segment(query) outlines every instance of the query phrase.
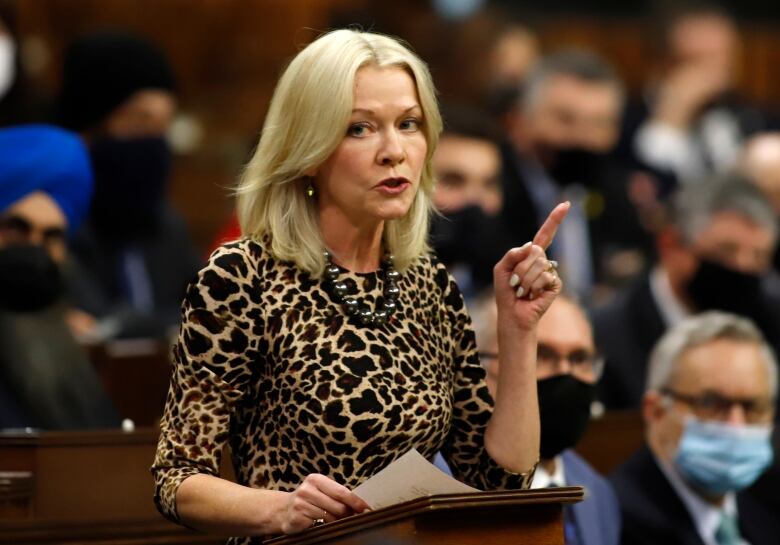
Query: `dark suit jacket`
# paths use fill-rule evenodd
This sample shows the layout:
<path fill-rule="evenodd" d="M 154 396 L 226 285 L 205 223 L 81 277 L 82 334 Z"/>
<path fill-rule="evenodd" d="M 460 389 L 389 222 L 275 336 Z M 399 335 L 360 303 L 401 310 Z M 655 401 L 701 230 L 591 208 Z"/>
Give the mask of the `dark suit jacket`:
<path fill-rule="evenodd" d="M 648 357 L 657 340 L 662 336 L 666 327 L 650 290 L 649 275 L 645 275 L 626 290 L 620 293 L 606 306 L 596 310 L 592 318 L 596 344 L 605 356 L 606 362 L 603 376 L 600 383 L 601 398 L 608 409 L 639 408 L 644 390 Z"/>
<path fill-rule="evenodd" d="M 165 208 L 158 233 L 154 236 L 133 242 L 141 255 L 150 281 L 154 308 L 147 314 L 132 307 L 123 295 L 121 268 L 123 245 L 110 238 L 102 237 L 89 222 L 83 226 L 71 243 L 72 269 L 67 274 L 69 294 L 75 306 L 99 318 L 114 318 L 119 324 L 118 337 L 151 337 L 164 336 L 179 323 L 181 302 L 187 286 L 202 265 L 202 260 L 195 250 L 183 220 L 171 208 Z"/>
<path fill-rule="evenodd" d="M 622 544 L 627 545 L 703 545 L 687 509 L 656 463 L 648 448 L 644 447 L 616 470 L 610 478 L 620 503 L 623 519 Z M 753 545 L 777 545 L 780 534 L 780 522 L 776 516 L 746 494 L 737 494 L 740 533 Z"/>
<path fill-rule="evenodd" d="M 610 303 L 594 312 L 592 318 L 596 343 L 605 356 L 606 362 L 603 376 L 599 386 L 602 400 L 609 409 L 639 408 L 644 390 L 648 360 L 654 346 L 667 329 L 650 288 L 649 274 L 646 274 L 631 286 L 616 296 Z M 753 305 L 753 319 L 762 331 L 768 342 L 776 352 L 780 349 L 780 298 L 769 290 L 765 282 L 760 302 Z"/>
<path fill-rule="evenodd" d="M 608 273 L 605 266 L 609 257 L 619 251 L 628 249 L 638 250 L 648 261 L 653 251 L 651 238 L 641 225 L 635 208 L 628 197 L 627 188 L 630 173 L 616 162 L 607 161 L 597 183 L 588 189 L 588 226 L 592 267 L 596 281 L 605 280 Z M 526 241 L 532 239 L 551 210 L 538 210 L 528 188 L 529 181 L 525 179 L 521 166 L 525 160 L 518 156 L 508 143 L 502 146 L 502 168 L 504 204 L 501 214 L 506 230 L 517 241 Z"/>
<path fill-rule="evenodd" d="M 588 463 L 572 450 L 566 450 L 562 455 L 567 484 L 571 486 L 580 485 L 586 487 L 586 500 L 571 506 L 575 523 L 583 545 L 618 545 L 620 540 L 621 522 L 621 517 L 616 496 L 609 482 L 595 471 Z"/>

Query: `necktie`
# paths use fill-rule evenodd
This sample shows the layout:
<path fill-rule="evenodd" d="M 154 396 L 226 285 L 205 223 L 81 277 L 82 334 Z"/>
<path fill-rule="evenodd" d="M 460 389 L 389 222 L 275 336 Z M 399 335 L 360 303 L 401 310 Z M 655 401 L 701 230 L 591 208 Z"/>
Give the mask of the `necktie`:
<path fill-rule="evenodd" d="M 736 518 L 734 515 L 724 513 L 721 518 L 720 523 L 715 533 L 715 540 L 720 545 L 737 545 L 741 544 L 739 531 Z"/>

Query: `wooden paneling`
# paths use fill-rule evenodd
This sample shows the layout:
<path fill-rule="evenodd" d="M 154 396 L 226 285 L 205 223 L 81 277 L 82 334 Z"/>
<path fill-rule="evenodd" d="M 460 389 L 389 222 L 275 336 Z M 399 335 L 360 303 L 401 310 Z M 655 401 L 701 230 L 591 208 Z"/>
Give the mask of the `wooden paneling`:
<path fill-rule="evenodd" d="M 145 36 L 161 47 L 170 59 L 177 77 L 181 111 L 196 120 L 202 128 L 204 136 L 200 147 L 191 153 L 177 157 L 171 191 L 173 201 L 184 214 L 198 244 L 205 248 L 231 212 L 230 190 L 256 138 L 276 81 L 285 63 L 294 53 L 328 27 L 329 15 L 333 8 L 363 3 L 348 0 L 37 0 L 17 2 L 18 28 L 22 41 L 40 53 L 41 69 L 30 76 L 36 88 L 51 96 L 58 90 L 63 53 L 67 44 L 81 34 L 101 28 L 123 29 Z"/>
<path fill-rule="evenodd" d="M 171 358 L 171 348 L 167 343 L 152 339 L 134 339 L 130 340 L 118 340 L 94 346 L 89 348 L 89 357 L 94 366 L 106 392 L 114 404 L 120 417 L 124 419 L 131 419 L 137 427 L 150 427 L 158 425 L 163 412 L 172 371 Z"/>
<path fill-rule="evenodd" d="M 327 30 L 334 14 L 340 24 L 358 21 L 373 29 L 403 36 L 429 62 L 443 97 L 452 100 L 476 98 L 484 73 L 486 48 L 493 28 L 481 18 L 463 26 L 445 23 L 435 17 L 427 2 L 404 0 L 381 2 L 358 0 L 16 0 L 15 20 L 27 53 L 35 52 L 37 69 L 30 76 L 36 90 L 52 96 L 57 91 L 62 56 L 66 44 L 81 33 L 103 27 L 123 28 L 146 36 L 164 48 L 176 70 L 181 110 L 199 122 L 205 136 L 199 148 L 177 159 L 172 188 L 172 197 L 187 219 L 197 241 L 204 249 L 231 212 L 230 190 L 255 141 L 278 76 L 287 60 L 321 31 Z M 581 16 L 550 17 L 533 21 L 546 50 L 568 45 L 591 47 L 613 62 L 632 90 L 639 90 L 649 67 L 647 36 L 642 18 L 598 18 Z M 774 24 L 752 23 L 741 26 L 743 38 L 741 92 L 764 104 L 780 105 L 780 79 L 771 77 L 780 60 L 780 36 Z"/>
<path fill-rule="evenodd" d="M 638 450 L 645 440 L 644 424 L 641 415 L 638 411 L 612 411 L 604 414 L 601 418 L 591 421 L 585 435 L 576 447 L 577 452 L 581 455 L 598 471 L 606 476 Z"/>

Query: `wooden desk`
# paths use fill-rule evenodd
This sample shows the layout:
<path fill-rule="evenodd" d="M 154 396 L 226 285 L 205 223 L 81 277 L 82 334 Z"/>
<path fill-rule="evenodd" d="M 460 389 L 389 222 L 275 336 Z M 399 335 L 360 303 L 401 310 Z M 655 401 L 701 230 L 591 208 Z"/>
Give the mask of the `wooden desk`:
<path fill-rule="evenodd" d="M 153 482 L 149 470 L 156 447 L 158 433 L 157 429 L 143 429 L 132 433 L 111 430 L 88 432 L 53 432 L 29 434 L 0 434 L 0 542 L 19 544 L 76 543 L 103 544 L 224 543 L 224 539 L 203 536 L 175 525 L 159 515 L 153 503 Z"/>
<path fill-rule="evenodd" d="M 132 419 L 136 427 L 154 427 L 158 425 L 163 412 L 172 370 L 170 358 L 171 348 L 167 343 L 151 339 L 115 340 L 104 344 L 93 346 L 88 349 L 90 359 L 101 381 L 106 392 L 115 405 L 120 417 Z"/>
<path fill-rule="evenodd" d="M 265 545 L 508 545 L 564 545 L 562 505 L 583 501 L 583 490 L 580 486 L 518 491 L 494 491 L 478 493 L 450 494 L 425 497 L 347 518 L 312 528 L 299 534 L 280 537 L 266 541 Z"/>

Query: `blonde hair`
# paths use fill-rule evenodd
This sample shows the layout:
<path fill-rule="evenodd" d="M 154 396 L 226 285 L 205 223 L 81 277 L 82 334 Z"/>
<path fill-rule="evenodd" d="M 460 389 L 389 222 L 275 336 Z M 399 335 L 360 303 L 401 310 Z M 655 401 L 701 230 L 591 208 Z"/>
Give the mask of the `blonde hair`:
<path fill-rule="evenodd" d="M 313 171 L 333 153 L 344 137 L 352 111 L 355 75 L 363 66 L 398 67 L 406 70 L 414 80 L 423 114 L 423 130 L 427 143 L 427 154 L 418 191 L 406 216 L 386 222 L 383 237 L 386 251 L 394 254 L 396 268 L 403 270 L 429 250 L 427 239 L 429 217 L 432 211 L 431 196 L 434 182 L 431 161 L 442 125 L 432 80 L 427 67 L 416 55 L 395 39 L 381 35 L 350 30 L 338 30 L 323 35 L 303 49 L 292 61 L 281 77 L 274 92 L 257 149 L 245 169 L 238 186 L 237 211 L 242 234 L 257 240 L 268 238 L 267 249 L 276 259 L 295 262 L 300 268 L 318 277 L 324 269 L 324 244 L 318 227 L 316 199 L 306 197 L 307 173 Z"/>

